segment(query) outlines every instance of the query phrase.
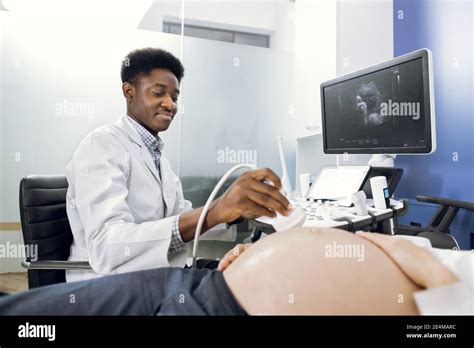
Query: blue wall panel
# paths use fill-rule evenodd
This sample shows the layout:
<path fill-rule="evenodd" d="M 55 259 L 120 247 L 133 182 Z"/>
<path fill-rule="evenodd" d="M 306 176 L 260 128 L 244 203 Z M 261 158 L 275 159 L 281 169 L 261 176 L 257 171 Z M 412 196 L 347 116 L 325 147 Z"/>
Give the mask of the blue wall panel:
<path fill-rule="evenodd" d="M 398 56 L 420 48 L 429 48 L 433 53 L 435 94 L 436 106 L 437 148 L 436 153 L 426 156 L 399 156 L 396 163 L 406 171 L 397 191 L 397 196 L 411 198 L 411 209 L 401 222 L 416 221 L 427 222 L 427 218 L 434 210 L 432 206 L 419 203 L 413 200 L 416 195 L 423 194 L 469 201 L 474 201 L 474 104 L 473 81 L 473 22 L 474 5 L 473 1 L 425 0 L 394 0 L 394 55 Z M 461 211 L 452 226 L 453 235 L 457 238 L 463 249 L 473 248 L 474 234 L 474 219 L 471 213 Z"/>

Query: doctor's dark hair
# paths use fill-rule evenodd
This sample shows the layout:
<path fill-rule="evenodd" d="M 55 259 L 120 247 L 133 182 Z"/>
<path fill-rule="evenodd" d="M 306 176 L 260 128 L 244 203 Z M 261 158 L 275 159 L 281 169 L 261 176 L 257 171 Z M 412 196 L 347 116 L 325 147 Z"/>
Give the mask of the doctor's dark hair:
<path fill-rule="evenodd" d="M 121 67 L 121 77 L 122 83 L 127 82 L 135 85 L 141 77 L 149 75 L 152 70 L 157 68 L 166 69 L 172 72 L 176 77 L 179 83 L 184 75 L 184 68 L 179 59 L 172 54 L 165 50 L 157 48 L 140 48 L 142 49 L 137 49 L 131 52 L 123 59 Z"/>

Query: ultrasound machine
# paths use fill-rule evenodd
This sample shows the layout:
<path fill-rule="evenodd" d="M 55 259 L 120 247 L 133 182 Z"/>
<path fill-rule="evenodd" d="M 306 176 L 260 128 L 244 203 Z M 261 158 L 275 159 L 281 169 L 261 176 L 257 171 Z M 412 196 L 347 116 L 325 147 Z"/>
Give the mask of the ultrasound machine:
<path fill-rule="evenodd" d="M 431 52 L 427 49 L 422 49 L 373 66 L 322 83 L 320 89 L 322 112 L 322 128 L 323 150 L 325 154 L 337 154 L 347 156 L 354 154 L 371 154 L 372 158 L 367 165 L 351 166 L 329 166 L 322 169 L 307 192 L 303 192 L 301 197 L 293 200 L 293 204 L 298 208 L 299 214 L 290 215 L 281 226 L 332 227 L 353 231 L 359 230 L 374 231 L 391 234 L 397 229 L 397 218 L 406 211 L 407 203 L 393 198 L 396 187 L 402 176 L 403 170 L 394 166 L 394 161 L 397 155 L 426 155 L 434 152 L 436 148 L 435 118 Z M 261 232 L 272 234 L 280 225 L 265 218 L 250 221 L 254 228 L 253 240 L 259 239 Z M 285 172 L 286 165 L 282 158 L 282 167 Z"/>

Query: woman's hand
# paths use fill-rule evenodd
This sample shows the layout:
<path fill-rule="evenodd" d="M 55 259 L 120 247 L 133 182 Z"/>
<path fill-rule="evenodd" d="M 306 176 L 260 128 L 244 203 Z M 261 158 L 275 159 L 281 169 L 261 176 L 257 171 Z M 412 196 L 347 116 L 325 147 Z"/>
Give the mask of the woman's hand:
<path fill-rule="evenodd" d="M 237 245 L 225 254 L 223 258 L 219 262 L 217 270 L 222 272 L 223 271 L 243 252 L 251 246 L 253 244 L 237 244 Z"/>
<path fill-rule="evenodd" d="M 458 278 L 445 266 L 441 263 L 428 251 L 423 248 L 416 245 L 408 240 L 378 233 L 373 233 L 358 231 L 356 234 L 380 247 L 401 269 L 414 283 L 424 288 L 431 288 L 457 282 Z"/>

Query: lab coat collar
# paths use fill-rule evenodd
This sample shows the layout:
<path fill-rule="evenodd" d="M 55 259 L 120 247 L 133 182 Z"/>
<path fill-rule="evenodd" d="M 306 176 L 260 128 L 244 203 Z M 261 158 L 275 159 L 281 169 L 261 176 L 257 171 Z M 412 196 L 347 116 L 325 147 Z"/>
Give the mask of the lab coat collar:
<path fill-rule="evenodd" d="M 157 151 L 157 150 L 161 153 L 164 147 L 164 143 L 160 136 L 152 134 L 151 132 L 138 122 L 128 115 L 127 120 L 132 125 L 134 129 L 138 131 L 140 137 L 144 143 L 150 151 Z"/>
<path fill-rule="evenodd" d="M 130 122 L 127 115 L 123 115 L 117 120 L 116 124 L 119 128 L 125 131 L 128 136 L 130 140 L 137 144 L 140 148 L 146 147 L 142 140 L 140 136 L 130 123 Z"/>
<path fill-rule="evenodd" d="M 140 154 L 146 165 L 157 181 L 161 185 L 161 179 L 151 156 L 146 146 L 143 142 L 139 134 L 130 123 L 127 115 L 122 115 L 117 122 L 117 126 L 124 130 L 128 136 L 130 140 L 140 147 Z"/>
<path fill-rule="evenodd" d="M 162 154 L 160 162 L 161 179 L 151 156 L 146 146 L 143 142 L 140 136 L 130 122 L 127 115 L 122 115 L 116 123 L 116 125 L 126 133 L 129 139 L 139 147 L 140 156 L 155 179 L 160 187 L 165 207 L 165 217 L 171 216 L 173 212 L 172 208 L 175 203 L 175 197 L 176 193 L 175 190 L 169 190 L 170 184 L 174 183 L 174 178 L 170 166 Z"/>

